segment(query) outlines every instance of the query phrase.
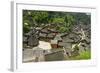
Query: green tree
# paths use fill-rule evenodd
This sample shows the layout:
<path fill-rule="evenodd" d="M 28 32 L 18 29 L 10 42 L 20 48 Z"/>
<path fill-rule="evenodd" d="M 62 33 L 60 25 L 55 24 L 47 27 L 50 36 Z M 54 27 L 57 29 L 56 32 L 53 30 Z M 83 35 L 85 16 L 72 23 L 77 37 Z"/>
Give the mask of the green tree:
<path fill-rule="evenodd" d="M 23 10 L 23 29 L 25 33 L 29 31 L 30 29 L 30 27 L 43 27 L 48 26 L 49 28 L 51 24 L 52 28 L 58 30 L 60 32 L 69 32 L 71 29 L 73 25 L 79 25 L 80 23 L 85 24 L 90 24 L 91 20 L 90 17 L 92 16 L 88 13 L 89 14 L 85 13 L 81 13 L 69 12 L 62 12 L 48 11 L 43 11 L 29 10 Z M 50 24 L 49 26 L 47 25 Z"/>

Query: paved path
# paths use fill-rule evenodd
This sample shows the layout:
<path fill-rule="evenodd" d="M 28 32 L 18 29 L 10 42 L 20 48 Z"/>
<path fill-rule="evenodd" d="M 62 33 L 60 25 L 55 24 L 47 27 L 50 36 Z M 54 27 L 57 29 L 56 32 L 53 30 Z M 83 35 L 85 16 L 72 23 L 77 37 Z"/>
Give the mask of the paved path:
<path fill-rule="evenodd" d="M 33 49 L 24 49 L 23 54 L 23 61 L 24 63 L 29 62 L 41 62 L 45 61 L 45 55 L 48 54 L 57 53 L 55 52 L 63 51 L 63 49 L 57 50 L 50 52 L 45 52 L 44 54 L 43 50 L 39 49 L 38 48 L 39 47 L 35 48 L 36 49 L 38 50 L 37 51 Z M 65 51 L 65 55 L 66 54 L 65 56 L 67 55 Z M 39 51 L 40 51 L 40 52 L 39 53 Z M 42 52 L 41 53 L 41 51 L 42 51 Z"/>
<path fill-rule="evenodd" d="M 36 57 L 33 55 L 33 49 L 24 49 L 23 54 L 23 60 L 24 64 L 26 62 L 35 62 L 36 61 Z M 38 61 L 45 61 L 44 55 L 41 55 L 38 59 Z"/>

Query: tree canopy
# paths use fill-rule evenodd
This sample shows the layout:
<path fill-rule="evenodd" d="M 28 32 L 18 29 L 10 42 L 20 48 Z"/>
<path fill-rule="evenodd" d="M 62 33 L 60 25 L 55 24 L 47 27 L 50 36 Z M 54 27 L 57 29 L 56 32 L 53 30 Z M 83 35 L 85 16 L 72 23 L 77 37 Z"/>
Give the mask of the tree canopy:
<path fill-rule="evenodd" d="M 91 20 L 90 17 L 92 16 L 88 13 L 82 13 L 68 12 L 62 12 L 48 11 L 43 11 L 29 10 L 23 10 L 23 29 L 24 33 L 27 33 L 30 29 L 30 27 L 43 27 L 48 26 L 48 28 L 51 28 L 59 31 L 60 32 L 66 32 L 70 31 L 70 30 L 73 25 L 84 24 L 85 25 L 90 24 Z"/>

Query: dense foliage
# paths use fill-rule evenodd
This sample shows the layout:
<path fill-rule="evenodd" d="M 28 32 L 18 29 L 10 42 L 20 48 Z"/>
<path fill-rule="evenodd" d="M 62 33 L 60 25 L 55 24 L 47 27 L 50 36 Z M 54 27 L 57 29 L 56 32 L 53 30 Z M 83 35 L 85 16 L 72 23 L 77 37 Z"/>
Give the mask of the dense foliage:
<path fill-rule="evenodd" d="M 68 12 L 61 12 L 47 11 L 42 11 L 28 10 L 23 10 L 23 29 L 24 33 L 28 32 L 30 29 L 30 27 L 46 27 L 54 29 L 59 31 L 60 32 L 66 32 L 70 31 L 71 27 L 74 25 L 83 24 L 88 25 L 86 24 L 90 24 L 91 20 L 90 22 L 90 14 L 88 13 L 82 13 Z"/>

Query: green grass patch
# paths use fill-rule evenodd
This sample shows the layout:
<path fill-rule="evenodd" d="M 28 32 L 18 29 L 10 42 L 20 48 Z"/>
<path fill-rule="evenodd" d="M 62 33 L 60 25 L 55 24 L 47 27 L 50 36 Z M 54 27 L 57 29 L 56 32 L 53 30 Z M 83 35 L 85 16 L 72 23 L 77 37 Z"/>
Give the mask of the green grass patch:
<path fill-rule="evenodd" d="M 91 52 L 89 51 L 85 51 L 81 53 L 80 54 L 80 55 L 72 57 L 70 57 L 70 60 L 84 60 L 91 59 Z"/>

